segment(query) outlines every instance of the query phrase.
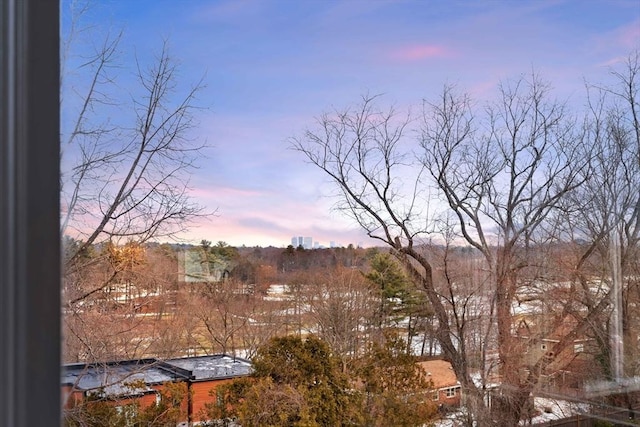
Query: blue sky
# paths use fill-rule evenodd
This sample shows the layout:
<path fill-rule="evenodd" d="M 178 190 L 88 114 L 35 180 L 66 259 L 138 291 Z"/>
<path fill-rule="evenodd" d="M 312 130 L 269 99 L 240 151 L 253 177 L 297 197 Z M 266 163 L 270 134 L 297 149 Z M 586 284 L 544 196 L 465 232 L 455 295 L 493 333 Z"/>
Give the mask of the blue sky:
<path fill-rule="evenodd" d="M 287 246 L 292 235 L 311 236 L 325 246 L 330 242 L 371 244 L 352 222 L 332 210 L 331 186 L 320 172 L 307 165 L 300 154 L 288 149 L 288 138 L 301 134 L 322 112 L 356 103 L 363 93 L 385 93 L 384 100 L 400 107 L 418 109 L 423 99 L 435 96 L 445 83 L 456 83 L 480 99 L 490 99 L 500 79 L 511 78 L 535 69 L 553 84 L 557 95 L 580 107 L 584 94 L 584 80 L 597 81 L 607 79 L 607 69 L 640 45 L 640 0 L 433 1 L 285 0 L 101 0 L 87 18 L 101 28 L 124 28 L 123 48 L 139 55 L 158 49 L 163 38 L 168 38 L 173 56 L 181 62 L 181 80 L 192 83 L 204 76 L 205 87 L 199 95 L 199 125 L 195 137 L 210 144 L 197 172 L 192 178 L 193 196 L 219 215 L 199 224 L 182 237 L 193 242 L 223 240 L 233 245 Z M 63 0 L 63 18 L 67 1 Z"/>

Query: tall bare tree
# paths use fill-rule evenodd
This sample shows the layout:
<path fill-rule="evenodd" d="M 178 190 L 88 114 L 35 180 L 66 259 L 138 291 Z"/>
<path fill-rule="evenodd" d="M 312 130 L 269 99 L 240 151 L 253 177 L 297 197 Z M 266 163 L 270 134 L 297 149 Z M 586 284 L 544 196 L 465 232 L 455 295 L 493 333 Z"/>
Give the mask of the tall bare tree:
<path fill-rule="evenodd" d="M 92 244 L 111 239 L 133 239 L 140 241 L 172 235 L 186 226 L 185 221 L 202 212 L 200 208 L 189 199 L 188 177 L 198 152 L 203 146 L 190 139 L 189 132 L 193 126 L 194 97 L 200 85 L 195 86 L 179 97 L 173 99 L 176 86 L 176 65 L 170 55 L 165 42 L 152 65 L 147 67 L 137 62 L 136 75 L 141 91 L 129 102 L 130 124 L 108 128 L 91 121 L 89 106 L 96 103 L 97 80 L 84 96 L 83 106 L 67 139 L 70 146 L 69 153 L 77 154 L 76 161 L 65 176 L 63 233 L 73 233 L 82 243 L 66 262 L 71 266 L 80 253 Z M 98 80 L 105 66 L 100 64 L 94 72 Z M 98 61 L 108 61 L 110 57 L 103 50 Z"/>
<path fill-rule="evenodd" d="M 606 85 L 589 85 L 589 115 L 586 127 L 589 145 L 593 147 L 593 155 L 591 159 L 591 172 L 586 178 L 585 186 L 575 193 L 573 203 L 580 208 L 564 216 L 565 223 L 572 225 L 572 231 L 585 242 L 576 270 L 576 278 L 581 285 L 581 292 L 586 305 L 592 305 L 594 298 L 589 292 L 588 279 L 594 269 L 611 290 L 611 310 L 596 325 L 594 335 L 599 344 L 604 370 L 614 379 L 619 379 L 627 375 L 637 375 L 640 371 L 636 356 L 638 350 L 637 331 L 640 326 L 637 322 L 638 313 L 635 307 L 639 299 L 637 274 L 640 234 L 640 116 L 639 80 L 640 65 L 640 53 L 636 51 L 629 55 L 626 60 L 611 71 L 613 82 Z"/>
<path fill-rule="evenodd" d="M 520 276 L 522 269 L 529 266 L 529 248 L 536 243 L 542 225 L 569 193 L 583 184 L 584 171 L 589 167 L 589 159 L 580 148 L 582 136 L 563 105 L 552 98 L 549 85 L 534 76 L 500 84 L 498 101 L 487 106 L 485 115 L 478 115 L 472 110 L 469 96 L 456 94 L 454 88 L 446 87 L 439 102 L 426 104 L 421 144 L 425 153 L 424 162 L 458 221 L 458 229 L 465 241 L 483 254 L 492 275 L 491 300 L 495 307 L 498 340 L 499 370 L 503 386 L 500 422 L 504 425 L 512 425 L 526 415 L 527 401 L 533 386 L 537 383 L 540 370 L 523 364 L 520 350 L 512 335 L 512 306 L 521 283 Z M 538 361 L 542 367 L 549 362 L 549 356 L 561 351 L 557 348 Z"/>
<path fill-rule="evenodd" d="M 82 27 L 82 19 L 89 9 L 84 2 L 72 2 L 79 7 L 71 11 L 63 51 L 64 68 L 62 106 L 63 117 L 62 130 L 63 151 L 62 232 L 81 242 L 66 252 L 65 269 L 76 268 L 81 253 L 92 245 L 107 241 L 117 242 L 132 240 L 140 243 L 155 238 L 171 236 L 187 227 L 191 218 L 203 213 L 202 207 L 193 202 L 189 194 L 189 177 L 204 145 L 193 138 L 191 131 L 195 125 L 196 94 L 202 87 L 201 80 L 190 86 L 178 81 L 178 63 L 171 55 L 168 42 L 164 40 L 155 56 L 144 58 L 134 57 L 132 68 L 124 66 L 120 44 L 123 34 L 101 36 L 100 41 L 88 46 L 76 46 L 80 39 L 93 39 L 92 29 Z"/>
<path fill-rule="evenodd" d="M 338 205 L 360 224 L 370 236 L 390 246 L 416 284 L 424 290 L 437 319 L 436 334 L 444 355 L 450 360 L 468 396 L 467 402 L 476 421 L 482 424 L 513 425 L 530 413 L 530 395 L 537 387 L 542 373 L 604 313 L 609 304 L 608 292 L 595 295 L 589 307 L 577 307 L 545 264 L 542 248 L 563 238 L 557 227 L 559 214 L 577 209 L 571 197 L 585 185 L 592 172 L 594 152 L 589 144 L 590 134 L 551 93 L 550 85 L 534 75 L 500 83 L 497 100 L 479 109 L 465 93 L 458 93 L 454 87 L 445 87 L 439 100 L 424 103 L 418 148 L 411 144 L 406 134 L 411 121 L 409 117 L 402 117 L 393 110 L 379 110 L 377 97 L 365 96 L 359 106 L 320 116 L 317 128 L 292 141 L 291 145 L 332 178 L 341 194 Z M 421 247 L 438 224 L 428 210 L 431 184 L 453 220 L 446 220 L 444 240 L 450 243 L 457 238 L 474 248 L 482 258 L 483 277 L 474 283 L 452 274 L 450 252 L 446 249 L 440 261 Z M 550 314 L 544 333 L 562 334 L 557 343 L 534 360 L 522 357 L 526 344 L 514 336 L 514 309 L 523 294 L 537 287 L 547 289 L 548 293 L 540 292 L 542 306 Z M 482 365 L 484 380 L 490 373 L 502 383 L 500 394 L 489 417 L 482 396 L 482 392 L 470 378 L 471 360 Z M 486 322 L 474 318 L 474 337 L 469 336 L 470 322 L 479 305 L 485 306 Z M 466 344 L 480 337 L 485 342 L 470 351 Z M 435 280 L 434 269 L 436 264 L 445 277 Z M 548 299 L 551 294 L 564 297 L 557 303 Z M 490 361 L 486 353 L 494 349 L 498 356 Z M 496 367 L 494 373 L 487 370 L 494 362 Z"/>
<path fill-rule="evenodd" d="M 451 362 L 460 381 L 467 391 L 470 405 L 480 411 L 483 406 L 483 401 L 471 378 L 467 357 L 453 341 L 455 335 L 443 298 L 434 285 L 432 264 L 419 246 L 432 226 L 427 205 L 429 193 L 423 185 L 423 165 L 411 152 L 412 146 L 406 139 L 411 117 L 399 113 L 393 109 L 383 110 L 378 108 L 379 96 L 365 96 L 357 106 L 324 114 L 318 119 L 317 130 L 309 130 L 302 136 L 291 140 L 292 147 L 306 156 L 308 160 L 326 173 L 335 183 L 341 195 L 337 207 L 356 220 L 369 236 L 389 246 L 405 267 L 412 281 L 425 292 L 437 320 L 435 333 L 444 354 Z"/>
<path fill-rule="evenodd" d="M 105 245 L 138 245 L 153 239 L 168 238 L 188 227 L 191 220 L 206 213 L 190 196 L 189 180 L 204 147 L 203 143 L 194 139 L 192 131 L 196 125 L 196 95 L 203 85 L 200 80 L 191 85 L 180 81 L 178 63 L 171 55 L 168 42 L 163 40 L 155 55 L 136 56 L 127 63 L 122 50 L 123 33 L 102 32 L 101 28 L 85 26 L 84 18 L 93 11 L 88 2 L 70 2 L 72 9 L 63 21 L 62 134 L 62 208 L 61 231 L 64 236 L 63 293 L 65 337 L 71 339 L 77 338 L 85 347 L 91 345 L 90 332 L 86 327 L 91 310 L 98 310 L 93 299 L 112 287 L 129 281 L 126 263 L 113 262 Z M 78 354 L 94 353 L 86 348 Z M 136 319 L 129 327 L 140 324 Z M 110 313 L 120 319 L 123 315 Z"/>

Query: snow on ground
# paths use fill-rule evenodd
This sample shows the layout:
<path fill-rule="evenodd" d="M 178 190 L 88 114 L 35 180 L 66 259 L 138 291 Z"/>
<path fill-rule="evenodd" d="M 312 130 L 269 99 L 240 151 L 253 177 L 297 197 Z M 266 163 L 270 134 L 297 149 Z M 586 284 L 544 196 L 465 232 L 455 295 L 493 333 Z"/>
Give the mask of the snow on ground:
<path fill-rule="evenodd" d="M 538 397 L 534 397 L 534 404 L 539 415 L 532 418 L 531 425 L 534 425 L 556 420 L 567 418 L 577 414 L 581 414 L 589 411 L 588 405 L 582 403 L 578 403 L 562 400 L 553 399 Z M 449 414 L 431 425 L 434 427 L 458 427 L 464 425 L 463 420 L 464 410 L 462 407 L 460 410 Z M 529 425 L 527 420 L 522 420 L 519 425 Z"/>
<path fill-rule="evenodd" d="M 465 412 L 465 408 L 460 408 L 459 410 L 450 413 L 441 419 L 436 421 L 428 426 L 431 427 L 461 427 L 465 425 L 465 419 L 466 421 Z"/>
<path fill-rule="evenodd" d="M 554 399 L 539 397 L 534 397 L 534 405 L 536 409 L 541 414 L 532 418 L 532 424 L 534 424 L 557 420 L 569 417 L 573 415 L 584 413 L 589 411 L 589 407 L 586 404 Z M 521 421 L 520 425 L 525 425 L 525 423 Z"/>

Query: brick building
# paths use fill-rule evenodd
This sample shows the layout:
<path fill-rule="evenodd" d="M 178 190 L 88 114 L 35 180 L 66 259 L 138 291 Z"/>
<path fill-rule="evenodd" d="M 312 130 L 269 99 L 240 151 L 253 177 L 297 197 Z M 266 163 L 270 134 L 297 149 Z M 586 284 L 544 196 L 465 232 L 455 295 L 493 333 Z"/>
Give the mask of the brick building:
<path fill-rule="evenodd" d="M 461 399 L 461 387 L 451 364 L 444 360 L 439 359 L 420 362 L 418 363 L 426 373 L 428 379 L 432 381 L 433 386 L 432 399 L 440 406 L 459 406 Z"/>
<path fill-rule="evenodd" d="M 215 388 L 236 378 L 250 375 L 252 371 L 251 362 L 245 359 L 224 355 L 212 355 L 164 360 L 150 359 L 129 360 L 87 364 L 72 364 L 63 366 L 61 383 L 63 408 L 70 408 L 95 393 L 112 401 L 118 406 L 123 406 L 134 402 L 143 407 L 156 402 L 164 386 L 169 383 L 184 383 L 188 392 L 186 400 L 182 402 L 182 423 L 192 423 L 207 403 L 216 399 L 210 394 Z"/>

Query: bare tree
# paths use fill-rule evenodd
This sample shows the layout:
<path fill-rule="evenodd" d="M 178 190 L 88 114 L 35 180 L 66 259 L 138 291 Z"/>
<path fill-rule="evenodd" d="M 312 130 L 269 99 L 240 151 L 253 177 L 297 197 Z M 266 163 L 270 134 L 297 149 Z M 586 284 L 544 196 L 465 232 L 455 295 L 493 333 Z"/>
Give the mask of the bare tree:
<path fill-rule="evenodd" d="M 92 259 L 86 260 L 85 267 L 68 275 L 66 279 L 73 283 L 108 283 L 109 285 L 72 305 L 63 308 L 63 322 L 65 334 L 63 353 L 65 362 L 95 361 L 152 356 L 172 356 L 181 354 L 181 350 L 187 346 L 188 334 L 194 322 L 176 305 L 176 261 L 167 247 L 146 247 L 131 243 L 123 246 L 105 245 L 102 251 L 108 254 L 95 253 Z"/>
<path fill-rule="evenodd" d="M 588 307 L 592 307 L 597 299 L 589 285 L 596 276 L 611 292 L 611 308 L 594 325 L 593 336 L 599 346 L 599 358 L 608 377 L 616 381 L 628 375 L 636 375 L 640 372 L 636 355 L 638 350 L 637 331 L 640 326 L 637 322 L 638 315 L 636 304 L 639 299 L 637 274 L 638 246 L 640 235 L 640 147 L 640 105 L 638 77 L 640 70 L 640 53 L 636 51 L 611 72 L 614 82 L 607 85 L 589 85 L 589 115 L 585 126 L 589 145 L 594 148 L 591 160 L 591 173 L 585 177 L 585 185 L 578 191 L 574 192 L 572 203 L 579 208 L 569 212 L 563 217 L 564 223 L 571 225 L 572 235 L 584 242 L 575 267 L 575 279 L 578 283 L 582 302 Z"/>
<path fill-rule="evenodd" d="M 190 140 L 188 133 L 194 124 L 192 114 L 194 97 L 199 86 L 192 88 L 176 102 L 170 98 L 175 87 L 176 69 L 165 43 L 154 64 L 146 70 L 138 63 L 137 79 L 144 92 L 132 101 L 132 116 L 136 119 L 128 132 L 126 128 L 104 129 L 89 129 L 85 110 L 81 111 L 75 127 L 69 137 L 69 144 L 77 144 L 80 156 L 71 171 L 65 195 L 69 195 L 65 205 L 63 233 L 72 231 L 84 242 L 66 262 L 73 263 L 81 251 L 93 244 L 108 239 L 133 239 L 140 241 L 171 235 L 183 229 L 186 220 L 201 212 L 200 208 L 191 202 L 188 193 L 188 173 L 194 166 L 195 157 L 202 146 Z M 95 96 L 92 89 L 85 95 L 88 103 Z"/>
<path fill-rule="evenodd" d="M 343 371 L 346 371 L 346 365 L 348 360 L 358 356 L 363 349 L 366 338 L 370 333 L 374 322 L 376 302 L 376 296 L 371 287 L 359 270 L 336 267 L 335 269 L 309 278 L 308 291 L 304 301 L 310 308 L 310 319 L 312 330 L 316 330 L 319 337 L 329 344 L 332 349 L 342 362 Z"/>
<path fill-rule="evenodd" d="M 499 423 L 511 426 L 526 414 L 530 392 L 537 382 L 540 370 L 562 349 L 558 346 L 543 357 L 532 367 L 523 363 L 522 354 L 512 335 L 512 306 L 519 288 L 523 269 L 529 266 L 529 251 L 539 237 L 542 226 L 570 192 L 582 185 L 590 162 L 580 149 L 583 135 L 579 132 L 564 106 L 551 98 L 549 85 L 535 75 L 500 85 L 499 100 L 487 107 L 485 116 L 476 116 L 467 95 L 457 95 L 452 87 L 445 88 L 439 103 L 426 104 L 421 145 L 425 152 L 424 162 L 458 221 L 458 229 L 466 242 L 482 253 L 489 267 L 492 277 L 492 301 L 495 307 L 502 392 L 502 398 Z"/>
<path fill-rule="evenodd" d="M 251 296 L 251 304 L 248 304 L 244 313 L 248 320 L 238 334 L 239 341 L 243 357 L 251 359 L 257 354 L 259 348 L 264 345 L 274 336 L 281 332 L 283 328 L 281 316 L 279 316 L 274 306 L 267 301 L 262 300 L 258 295 Z"/>
<path fill-rule="evenodd" d="M 239 336 L 249 321 L 247 314 L 252 311 L 253 300 L 243 293 L 243 283 L 233 280 L 226 280 L 215 284 L 203 284 L 200 293 L 196 294 L 189 309 L 198 320 L 201 327 L 205 352 L 209 353 L 212 349 L 214 353 L 235 354 L 240 340 Z"/>
<path fill-rule="evenodd" d="M 613 351 L 612 370 L 616 381 L 627 375 L 637 375 L 640 371 L 640 366 L 637 361 L 638 342 L 637 303 L 640 299 L 638 288 L 638 268 L 640 232 L 640 132 L 640 51 L 634 51 L 620 67 L 611 71 L 616 82 L 608 88 L 601 89 L 607 109 L 603 127 L 603 135 L 598 144 L 600 155 L 596 157 L 597 176 L 592 177 L 595 181 L 594 186 L 600 184 L 601 198 L 608 208 L 609 216 L 603 218 L 602 222 L 610 227 L 608 244 L 613 292 L 613 313 L 611 333 L 611 340 Z"/>
<path fill-rule="evenodd" d="M 203 147 L 202 143 L 193 140 L 190 132 L 194 127 L 195 96 L 202 86 L 201 81 L 186 89 L 178 80 L 178 65 L 170 53 L 168 44 L 165 40 L 154 58 L 135 58 L 132 78 L 118 76 L 121 33 L 114 37 L 108 35 L 89 53 L 82 52 L 85 60 L 72 70 L 69 66 L 79 63 L 72 60 L 74 34 L 78 32 L 77 17 L 73 17 L 68 41 L 64 48 L 67 62 L 66 71 L 71 77 L 63 81 L 63 149 L 62 234 L 72 237 L 80 243 L 66 252 L 65 267 L 67 271 L 83 267 L 79 256 L 92 245 L 108 241 L 118 242 L 132 240 L 138 242 L 171 236 L 188 226 L 189 220 L 203 213 L 203 208 L 194 203 L 189 195 L 189 176 Z M 121 95 L 123 84 L 132 81 L 128 94 Z M 83 295 L 76 295 L 74 300 L 82 299 Z"/>
<path fill-rule="evenodd" d="M 470 365 L 479 370 L 482 384 L 488 382 L 493 369 L 492 362 L 488 360 L 490 353 L 496 349 L 496 330 L 493 324 L 495 308 L 491 299 L 490 276 L 487 265 L 480 252 L 474 248 L 457 246 L 459 238 L 453 219 L 446 217 L 439 221 L 443 243 L 438 245 L 429 245 L 428 250 L 429 258 L 433 260 L 436 272 L 434 276 L 435 285 L 442 297 L 458 340 L 458 345 L 462 352 L 467 355 Z"/>
<path fill-rule="evenodd" d="M 200 80 L 191 85 L 180 82 L 178 62 L 171 55 L 168 42 L 163 40 L 156 55 L 141 55 L 126 63 L 122 49 L 123 32 L 105 32 L 83 25 L 84 16 L 93 12 L 87 1 L 69 3 L 74 7 L 64 25 L 62 95 L 62 156 L 61 231 L 64 236 L 63 315 L 65 360 L 98 360 L 106 358 L 147 356 L 155 333 L 166 330 L 166 319 L 140 316 L 139 309 L 132 301 L 141 301 L 139 294 L 127 301 L 114 301 L 112 290 L 126 286 L 129 291 L 144 289 L 145 295 L 158 291 L 171 292 L 168 284 L 177 281 L 177 269 L 170 278 L 162 268 L 151 270 L 136 264 L 135 257 L 120 253 L 154 239 L 168 238 L 185 229 L 195 217 L 205 214 L 204 208 L 195 203 L 190 196 L 189 180 L 205 145 L 193 138 L 192 131 L 196 125 L 196 95 L 203 85 Z M 146 256 L 141 256 L 142 265 L 146 263 Z M 160 314 L 164 307 L 156 307 Z"/>
<path fill-rule="evenodd" d="M 424 290 L 437 319 L 436 334 L 445 357 L 449 359 L 468 396 L 467 402 L 476 422 L 511 426 L 530 414 L 530 396 L 537 386 L 541 375 L 608 308 L 608 293 L 595 295 L 589 309 L 577 308 L 546 268 L 543 247 L 564 238 L 557 227 L 559 214 L 576 208 L 570 197 L 584 185 L 591 173 L 593 153 L 587 147 L 589 135 L 562 103 L 553 99 L 549 85 L 536 76 L 501 83 L 497 100 L 483 108 L 476 108 L 468 95 L 457 93 L 454 87 L 446 87 L 437 102 L 425 102 L 418 149 L 410 144 L 406 134 L 411 118 L 399 116 L 393 109 L 382 111 L 377 108 L 378 97 L 365 96 L 360 106 L 320 116 L 317 129 L 292 140 L 292 146 L 327 174 L 336 184 L 342 196 L 337 206 L 344 210 L 364 228 L 370 236 L 390 246 L 416 284 Z M 549 290 L 541 303 L 546 313 L 558 312 L 549 317 L 544 333 L 562 334 L 554 346 L 534 360 L 523 358 L 526 343 L 514 336 L 513 306 L 521 301 L 522 293 L 541 288 Z M 452 242 L 459 237 L 482 257 L 483 278 L 474 282 L 460 275 L 461 270 L 453 266 L 449 242 L 440 256 L 426 252 L 421 246 L 438 225 L 428 210 L 430 184 L 434 185 L 453 219 L 446 222 L 444 241 Z M 481 365 L 482 379 L 486 380 L 493 362 L 502 387 L 491 417 L 487 414 L 482 392 L 471 379 L 471 362 Z M 549 295 L 563 296 L 558 304 L 548 299 Z M 470 350 L 467 344 L 473 340 L 483 344 Z M 485 319 L 476 318 L 482 305 Z M 492 350 L 498 354 L 495 359 L 487 357 Z"/>
<path fill-rule="evenodd" d="M 305 155 L 310 162 L 320 168 L 336 183 L 341 195 L 337 207 L 356 220 L 369 236 L 382 242 L 390 247 L 406 269 L 412 281 L 425 292 L 437 319 L 436 334 L 444 354 L 450 361 L 461 383 L 468 393 L 470 405 L 480 411 L 483 401 L 471 378 L 467 356 L 452 342 L 455 334 L 451 327 L 449 315 L 442 298 L 434 284 L 432 264 L 418 246 L 424 239 L 430 225 L 427 207 L 428 193 L 422 185 L 423 165 L 411 153 L 412 147 L 406 139 L 410 117 L 398 114 L 394 109 L 384 111 L 377 108 L 378 96 L 365 96 L 360 104 L 355 107 L 322 115 L 318 120 L 317 131 L 308 130 L 302 137 L 292 139 L 292 147 Z"/>

